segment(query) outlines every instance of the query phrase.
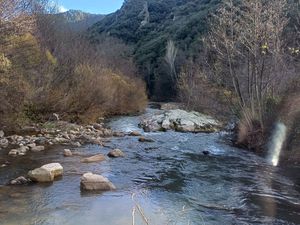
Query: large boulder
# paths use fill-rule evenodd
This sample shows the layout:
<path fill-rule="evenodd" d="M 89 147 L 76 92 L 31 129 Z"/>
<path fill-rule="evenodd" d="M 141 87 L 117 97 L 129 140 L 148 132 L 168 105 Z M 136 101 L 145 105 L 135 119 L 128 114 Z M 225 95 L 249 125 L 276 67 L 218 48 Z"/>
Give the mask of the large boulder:
<path fill-rule="evenodd" d="M 104 155 L 102 154 L 97 154 L 99 155 L 90 156 L 92 157 L 85 158 L 80 161 L 83 163 L 89 163 L 98 162 L 105 161 L 106 159 Z"/>
<path fill-rule="evenodd" d="M 109 157 L 114 158 L 123 157 L 126 155 L 119 149 L 115 149 L 111 150 L 108 154 Z"/>
<path fill-rule="evenodd" d="M 54 177 L 61 176 L 63 175 L 63 166 L 62 168 L 61 164 L 57 163 L 52 163 L 44 165 L 41 168 L 46 170 L 50 172 Z"/>
<path fill-rule="evenodd" d="M 52 182 L 54 179 L 54 173 L 52 173 L 48 170 L 44 168 L 39 168 L 32 170 L 28 172 L 28 176 L 32 181 L 39 182 Z"/>
<path fill-rule="evenodd" d="M 174 110 L 170 110 L 161 112 L 163 113 L 153 115 L 149 117 L 145 118 L 141 121 L 140 125 L 146 132 L 153 131 L 160 131 L 173 130 L 181 132 L 195 132 L 193 133 L 202 132 L 215 132 L 219 130 L 221 126 L 221 123 L 211 117 L 194 111 L 189 112 L 179 109 Z"/>
<path fill-rule="evenodd" d="M 81 177 L 81 181 L 80 185 L 82 190 L 86 190 L 90 191 L 94 190 L 103 191 L 108 191 L 115 190 L 116 188 L 108 179 L 100 175 L 95 174 L 91 173 L 86 173 Z"/>

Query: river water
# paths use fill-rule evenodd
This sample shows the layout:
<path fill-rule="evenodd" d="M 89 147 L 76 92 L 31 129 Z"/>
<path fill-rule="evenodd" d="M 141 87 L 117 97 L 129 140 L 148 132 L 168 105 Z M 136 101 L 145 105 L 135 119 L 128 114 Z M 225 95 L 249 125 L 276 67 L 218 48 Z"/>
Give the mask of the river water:
<path fill-rule="evenodd" d="M 106 154 L 112 148 L 120 148 L 126 153 L 126 158 L 110 159 L 102 163 L 82 164 L 79 156 L 65 158 L 62 154 L 64 147 L 56 147 L 40 153 L 32 153 L 23 157 L 13 158 L 7 156 L 7 151 L 1 150 L 0 155 L 0 162 L 7 160 L 11 162 L 10 166 L 0 169 L 0 225 L 27 225 L 32 224 L 55 225 L 131 225 L 134 217 L 135 225 L 151 224 L 150 225 L 226 224 L 300 224 L 300 167 L 289 165 L 275 167 L 268 165 L 265 159 L 249 152 L 231 147 L 224 142 L 220 133 L 208 134 L 196 134 L 169 132 L 145 133 L 137 127 L 140 116 L 115 118 L 109 124 L 114 130 L 128 132 L 133 130 L 138 131 L 156 141 L 152 143 L 138 143 L 138 137 L 127 137 L 112 138 L 107 147 L 101 147 L 94 145 L 87 145 L 75 150 L 86 155 L 101 153 Z M 50 162 L 60 162 L 64 168 L 64 176 L 52 184 L 37 184 L 25 186 L 4 186 L 10 179 L 25 174 L 29 170 Z M 104 175 L 112 181 L 118 189 L 114 192 L 98 193 L 84 193 L 80 191 L 80 175 L 88 171 Z M 203 150 L 210 151 L 209 155 L 202 154 Z M 148 109 L 149 114 L 157 111 Z"/>

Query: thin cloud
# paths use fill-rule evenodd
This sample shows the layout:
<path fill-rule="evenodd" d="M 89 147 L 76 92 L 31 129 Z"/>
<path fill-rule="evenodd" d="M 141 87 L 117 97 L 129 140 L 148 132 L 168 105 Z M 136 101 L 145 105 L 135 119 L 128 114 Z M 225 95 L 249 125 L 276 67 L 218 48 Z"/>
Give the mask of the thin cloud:
<path fill-rule="evenodd" d="M 58 13 L 62 13 L 68 11 L 68 9 L 64 7 L 65 6 L 59 4 L 55 1 L 51 1 L 48 3 L 49 9 L 51 9 L 57 12 Z"/>
<path fill-rule="evenodd" d="M 56 7 L 58 7 L 58 12 L 62 13 L 67 11 L 69 10 L 64 7 L 65 6 L 60 5 Z"/>

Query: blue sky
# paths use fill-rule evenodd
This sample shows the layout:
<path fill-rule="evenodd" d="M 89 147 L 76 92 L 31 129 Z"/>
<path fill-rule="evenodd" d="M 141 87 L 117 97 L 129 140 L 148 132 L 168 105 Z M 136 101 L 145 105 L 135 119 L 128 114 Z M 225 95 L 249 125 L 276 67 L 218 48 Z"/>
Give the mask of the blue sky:
<path fill-rule="evenodd" d="M 76 9 L 91 13 L 102 14 L 106 14 L 111 13 L 115 11 L 121 7 L 124 0 L 54 0 L 58 5 L 60 9 L 60 11 L 65 11 L 71 9 Z"/>

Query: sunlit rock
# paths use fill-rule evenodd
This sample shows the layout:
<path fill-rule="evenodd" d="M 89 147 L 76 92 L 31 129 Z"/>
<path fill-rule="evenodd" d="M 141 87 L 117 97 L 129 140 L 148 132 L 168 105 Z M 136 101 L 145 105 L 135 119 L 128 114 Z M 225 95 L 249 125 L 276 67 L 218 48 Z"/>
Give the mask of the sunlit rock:
<path fill-rule="evenodd" d="M 119 149 L 113 149 L 115 150 L 111 150 L 108 154 L 109 157 L 114 158 L 123 157 L 126 155 Z"/>
<path fill-rule="evenodd" d="M 173 130 L 181 132 L 215 132 L 219 130 L 221 126 L 221 123 L 211 117 L 194 111 L 188 112 L 183 110 L 177 109 L 175 110 L 170 110 L 163 112 L 160 114 L 153 115 L 142 120 L 140 125 L 146 132 L 152 131 L 156 131 Z"/>
<path fill-rule="evenodd" d="M 51 163 L 49 164 L 43 165 L 41 168 L 46 170 L 50 172 L 52 174 L 53 174 L 54 177 L 61 176 L 63 175 L 63 168 L 61 164 L 57 163 Z"/>
<path fill-rule="evenodd" d="M 64 155 L 65 157 L 69 157 L 73 155 L 70 149 L 64 149 Z"/>
<path fill-rule="evenodd" d="M 54 173 L 52 173 L 48 170 L 44 168 L 39 168 L 32 170 L 28 172 L 28 176 L 32 181 L 39 182 L 52 182 L 54 179 Z"/>
<path fill-rule="evenodd" d="M 89 163 L 98 162 L 105 161 L 106 159 L 104 155 L 102 154 L 97 154 L 99 155 L 90 156 L 92 157 L 85 158 L 80 161 L 83 163 Z"/>
<path fill-rule="evenodd" d="M 116 188 L 108 179 L 100 175 L 95 174 L 91 173 L 86 173 L 81 177 L 81 181 L 80 185 L 82 190 L 87 190 L 91 191 L 93 190 L 104 191 L 108 191 L 115 190 Z"/>

